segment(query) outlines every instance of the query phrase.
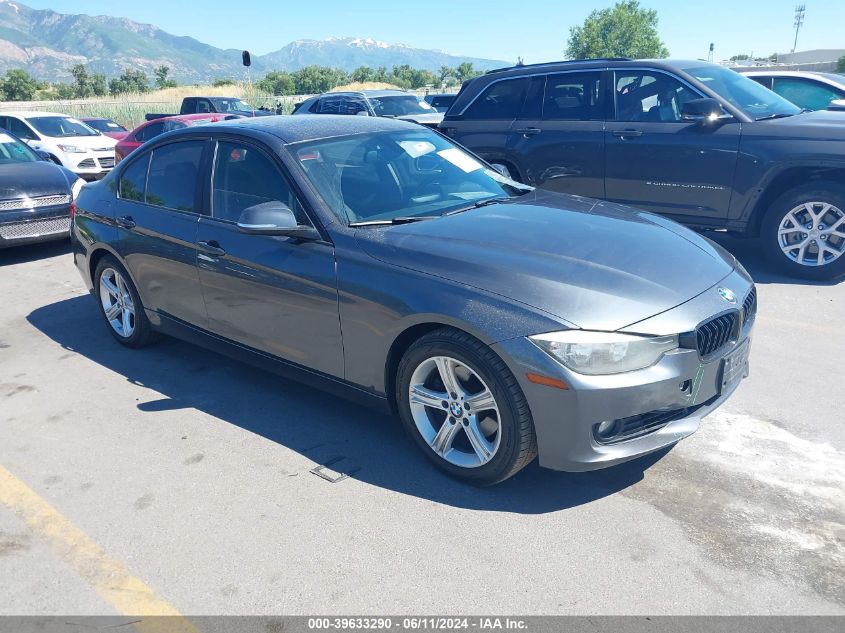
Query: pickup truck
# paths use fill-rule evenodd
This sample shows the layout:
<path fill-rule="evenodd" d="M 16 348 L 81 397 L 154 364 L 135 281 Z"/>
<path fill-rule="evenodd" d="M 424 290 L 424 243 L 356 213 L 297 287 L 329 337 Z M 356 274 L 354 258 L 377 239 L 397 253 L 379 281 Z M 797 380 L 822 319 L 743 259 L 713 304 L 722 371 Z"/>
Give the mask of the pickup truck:
<path fill-rule="evenodd" d="M 826 110 L 806 112 L 754 81 L 727 68 L 700 61 L 668 60 L 630 60 L 615 58 L 518 66 L 492 71 L 466 82 L 439 126 L 440 131 L 481 156 L 500 172 L 524 183 L 557 192 L 602 199 L 658 213 L 697 229 L 725 230 L 758 240 L 759 247 L 777 269 L 792 276 L 825 281 L 845 275 L 845 113 Z"/>
<path fill-rule="evenodd" d="M 226 118 L 235 118 L 270 115 L 275 114 L 268 110 L 254 107 L 242 99 L 231 97 L 209 97 L 200 96 L 196 97 L 187 97 L 183 99 L 179 115 L 194 114 L 219 113 L 226 114 Z M 150 113 L 145 116 L 146 121 L 167 117 L 176 116 L 178 113 Z"/>

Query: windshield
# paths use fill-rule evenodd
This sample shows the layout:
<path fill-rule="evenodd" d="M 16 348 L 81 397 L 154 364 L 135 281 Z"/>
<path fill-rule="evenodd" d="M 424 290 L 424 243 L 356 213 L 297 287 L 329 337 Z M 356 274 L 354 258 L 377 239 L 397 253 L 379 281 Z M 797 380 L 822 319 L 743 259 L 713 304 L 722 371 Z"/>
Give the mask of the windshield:
<path fill-rule="evenodd" d="M 35 162 L 41 160 L 28 146 L 12 137 L 6 133 L 0 130 L 0 164 L 14 162 Z"/>
<path fill-rule="evenodd" d="M 792 116 L 801 112 L 800 108 L 749 78 L 730 69 L 718 66 L 705 66 L 696 68 L 686 69 L 686 72 L 700 81 L 724 99 L 741 110 L 751 118 L 757 120 L 782 116 Z"/>
<path fill-rule="evenodd" d="M 107 119 L 95 119 L 84 122 L 85 124 L 103 133 L 107 133 L 124 132 L 128 130 L 114 121 Z"/>
<path fill-rule="evenodd" d="M 211 100 L 214 105 L 217 112 L 236 112 L 251 111 L 256 108 L 244 100 L 240 99 L 231 99 L 217 98 Z"/>
<path fill-rule="evenodd" d="M 416 114 L 429 114 L 435 112 L 432 106 L 412 95 L 403 95 L 399 96 L 371 97 L 370 101 L 376 116 L 395 117 Z"/>
<path fill-rule="evenodd" d="M 433 132 L 421 127 L 410 131 L 373 133 L 294 144 L 289 147 L 309 179 L 335 214 L 346 223 L 389 221 L 399 218 L 434 217 L 469 208 L 483 201 L 521 195 L 533 188 L 515 182 L 488 168 L 477 159 Z"/>
<path fill-rule="evenodd" d="M 43 117 L 33 117 L 26 119 L 42 134 L 49 137 L 60 137 L 98 136 L 100 133 L 78 120 L 69 117 L 55 116 L 45 116 Z"/>

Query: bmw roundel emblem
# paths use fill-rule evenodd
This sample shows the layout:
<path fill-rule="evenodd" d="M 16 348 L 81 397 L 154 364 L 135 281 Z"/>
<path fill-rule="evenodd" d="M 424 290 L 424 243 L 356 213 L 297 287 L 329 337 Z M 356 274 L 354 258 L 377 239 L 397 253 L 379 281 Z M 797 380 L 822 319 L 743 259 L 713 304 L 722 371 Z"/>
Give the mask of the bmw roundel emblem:
<path fill-rule="evenodd" d="M 721 298 L 728 302 L 732 304 L 736 304 L 736 297 L 735 293 L 731 290 L 723 287 L 719 287 L 718 292 Z"/>

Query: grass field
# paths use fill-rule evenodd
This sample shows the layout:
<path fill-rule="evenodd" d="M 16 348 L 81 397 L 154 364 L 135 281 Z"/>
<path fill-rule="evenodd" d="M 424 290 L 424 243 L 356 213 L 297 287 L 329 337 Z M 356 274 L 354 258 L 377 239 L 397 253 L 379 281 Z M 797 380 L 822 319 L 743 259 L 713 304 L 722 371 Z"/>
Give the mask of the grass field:
<path fill-rule="evenodd" d="M 36 110 L 62 113 L 79 118 L 86 117 L 104 117 L 112 119 L 131 130 L 145 120 L 144 115 L 151 112 L 168 113 L 175 113 L 179 111 L 184 96 L 224 96 L 244 98 L 258 107 L 265 105 L 271 109 L 275 108 L 276 98 L 260 91 L 244 83 L 239 84 L 218 87 L 208 86 L 182 86 L 144 93 L 128 93 L 115 97 L 94 97 L 82 100 L 59 100 L 24 102 L 0 102 L 0 110 Z M 302 97 L 281 97 L 283 109 L 287 114 L 291 111 L 296 100 Z"/>

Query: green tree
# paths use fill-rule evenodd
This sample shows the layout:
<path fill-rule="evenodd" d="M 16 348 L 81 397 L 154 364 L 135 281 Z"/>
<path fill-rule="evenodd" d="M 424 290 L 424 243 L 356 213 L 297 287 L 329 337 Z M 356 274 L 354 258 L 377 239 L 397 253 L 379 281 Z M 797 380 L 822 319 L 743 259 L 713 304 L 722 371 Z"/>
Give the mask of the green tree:
<path fill-rule="evenodd" d="M 375 70 L 366 66 L 360 66 L 351 73 L 350 77 L 353 82 L 363 83 L 375 81 Z"/>
<path fill-rule="evenodd" d="M 86 68 L 83 64 L 76 64 L 70 68 L 70 72 L 74 79 L 74 83 L 71 85 L 73 93 L 70 98 L 87 98 L 93 96 L 103 96 L 107 94 L 108 90 L 105 75 L 97 73 L 93 74 L 89 74 Z"/>
<path fill-rule="evenodd" d="M 212 86 L 216 87 L 229 86 L 235 85 L 236 82 L 232 79 L 228 78 L 219 78 L 212 81 Z"/>
<path fill-rule="evenodd" d="M 57 99 L 63 100 L 67 100 L 75 98 L 76 94 L 76 88 L 74 84 L 64 83 L 59 83 L 54 85 L 55 94 Z"/>
<path fill-rule="evenodd" d="M 462 83 L 467 80 L 480 75 L 482 72 L 474 70 L 472 62 L 463 62 L 455 70 L 454 76 L 459 83 Z"/>
<path fill-rule="evenodd" d="M 657 29 L 658 16 L 656 11 L 642 8 L 637 0 L 626 0 L 619 2 L 612 8 L 593 11 L 587 18 L 582 26 L 575 26 L 570 29 L 570 34 L 565 54 L 569 59 L 583 59 L 613 57 L 652 58 L 663 58 L 668 56 L 669 52 L 659 37 Z"/>
<path fill-rule="evenodd" d="M 109 91 L 112 96 L 127 93 L 145 93 L 150 91 L 150 86 L 148 78 L 144 72 L 140 70 L 126 69 L 118 78 L 112 79 L 109 83 Z"/>
<path fill-rule="evenodd" d="M 257 87 L 262 91 L 274 96 L 281 95 L 290 95 L 295 93 L 296 85 L 293 77 L 290 73 L 282 71 L 273 71 L 257 82 Z"/>
<path fill-rule="evenodd" d="M 315 94 L 328 91 L 337 86 L 348 82 L 349 78 L 347 74 L 342 70 L 321 66 L 314 65 L 307 66 L 297 71 L 292 74 L 295 84 L 297 94 Z"/>
<path fill-rule="evenodd" d="M 158 89 L 163 89 L 177 86 L 177 81 L 167 78 L 170 70 L 168 66 L 162 65 L 154 69 L 156 85 Z"/>
<path fill-rule="evenodd" d="M 18 69 L 7 70 L 5 77 L 0 79 L 0 99 L 8 101 L 28 101 L 33 99 L 39 87 L 38 82 L 24 70 Z"/>
<path fill-rule="evenodd" d="M 439 72 L 439 78 L 441 84 L 445 84 L 449 77 L 454 77 L 455 73 L 455 69 L 445 65 L 441 65 Z"/>
<path fill-rule="evenodd" d="M 740 54 L 729 57 L 730 61 L 745 61 L 750 59 L 750 56 L 746 54 Z"/>
<path fill-rule="evenodd" d="M 843 56 L 838 59 L 837 64 L 835 70 L 835 72 L 840 73 L 845 73 L 845 56 Z"/>

